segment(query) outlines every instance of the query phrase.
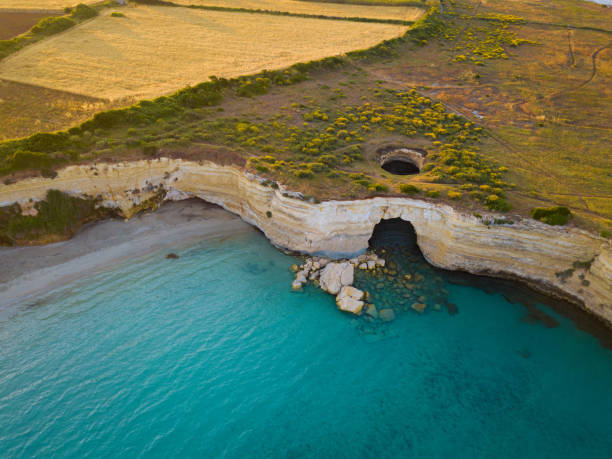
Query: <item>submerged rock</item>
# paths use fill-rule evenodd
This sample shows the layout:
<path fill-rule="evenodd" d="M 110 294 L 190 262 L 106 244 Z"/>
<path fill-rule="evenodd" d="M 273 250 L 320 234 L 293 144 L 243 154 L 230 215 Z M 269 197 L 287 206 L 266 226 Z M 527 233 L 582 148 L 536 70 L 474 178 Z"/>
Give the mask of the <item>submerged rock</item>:
<path fill-rule="evenodd" d="M 378 318 L 379 315 L 377 310 L 374 304 L 368 304 L 366 307 L 365 313 L 369 316 L 373 318 Z"/>
<path fill-rule="evenodd" d="M 419 313 L 423 313 L 426 308 L 426 304 L 422 303 L 413 303 L 411 307 L 411 308 Z"/>
<path fill-rule="evenodd" d="M 323 290 L 334 295 L 338 294 L 343 286 L 352 285 L 354 278 L 354 267 L 351 263 L 345 262 L 340 263 L 332 262 L 325 266 L 320 275 L 320 285 Z"/>
<path fill-rule="evenodd" d="M 357 315 L 361 314 L 363 307 L 365 303 L 361 300 L 364 296 L 364 292 L 354 287 L 350 286 L 343 286 L 336 298 L 336 302 L 339 309 L 343 311 L 350 312 Z"/>
<path fill-rule="evenodd" d="M 385 322 L 390 322 L 395 320 L 395 313 L 393 309 L 389 308 L 385 308 L 378 311 L 379 318 Z"/>
<path fill-rule="evenodd" d="M 170 253 L 166 255 L 166 259 L 177 259 L 180 257 L 175 253 Z"/>
<path fill-rule="evenodd" d="M 295 279 L 292 283 L 292 290 L 297 291 L 301 290 L 303 285 L 300 281 L 296 280 Z"/>

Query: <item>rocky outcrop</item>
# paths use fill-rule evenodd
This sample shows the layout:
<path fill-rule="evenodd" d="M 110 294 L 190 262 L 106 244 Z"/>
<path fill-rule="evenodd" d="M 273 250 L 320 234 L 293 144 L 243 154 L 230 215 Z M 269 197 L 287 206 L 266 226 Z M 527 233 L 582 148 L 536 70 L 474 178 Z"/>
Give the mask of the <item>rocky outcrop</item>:
<path fill-rule="evenodd" d="M 297 251 L 334 257 L 353 256 L 365 250 L 375 225 L 383 219 L 400 218 L 411 222 L 415 230 L 419 247 L 429 262 L 442 268 L 524 280 L 540 290 L 572 300 L 612 324 L 612 246 L 610 242 L 580 229 L 550 226 L 528 219 L 519 220 L 512 225 L 485 225 L 481 219 L 460 212 L 447 205 L 400 197 L 382 197 L 353 201 L 329 201 L 317 204 L 301 199 L 299 195 L 267 184 L 237 167 L 162 158 L 125 163 L 71 166 L 59 171 L 55 179 L 36 178 L 0 186 L 0 206 L 43 199 L 48 189 L 56 189 L 77 195 L 100 196 L 102 205 L 120 209 L 126 217 L 131 216 L 142 202 L 162 192 L 166 199 L 174 200 L 197 197 L 220 205 L 261 229 L 274 245 Z M 484 217 L 493 222 L 495 215 Z"/>

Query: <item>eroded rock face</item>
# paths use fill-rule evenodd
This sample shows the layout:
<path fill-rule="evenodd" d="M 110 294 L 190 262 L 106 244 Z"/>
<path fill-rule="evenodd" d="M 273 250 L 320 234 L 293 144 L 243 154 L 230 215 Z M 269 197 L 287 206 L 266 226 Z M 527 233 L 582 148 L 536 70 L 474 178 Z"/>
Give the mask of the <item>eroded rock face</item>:
<path fill-rule="evenodd" d="M 524 279 L 546 292 L 559 294 L 580 304 L 612 325 L 612 243 L 585 231 L 568 227 L 552 227 L 526 218 L 512 225 L 484 225 L 481 220 L 470 214 L 464 214 L 447 205 L 407 198 L 383 197 L 353 201 L 331 201 L 315 204 L 297 198 L 282 187 L 274 189 L 236 166 L 223 166 L 212 163 L 160 158 L 160 159 L 108 164 L 70 166 L 59 171 L 56 178 L 33 178 L 6 185 L 0 183 L 0 206 L 42 200 L 49 189 L 55 189 L 79 196 L 101 196 L 103 206 L 120 209 L 126 217 L 131 216 L 142 202 L 164 190 L 166 199 L 181 199 L 198 197 L 221 206 L 261 229 L 272 243 L 280 247 L 311 254 L 324 253 L 337 258 L 358 253 L 366 249 L 375 225 L 382 219 L 401 218 L 412 223 L 416 233 L 419 247 L 427 260 L 436 266 L 452 270 L 462 270 L 475 274 L 497 275 Z M 574 267 L 575 262 L 589 262 L 589 267 Z M 484 217 L 491 221 L 500 215 L 488 214 Z M 571 269 L 571 276 L 558 275 Z"/>
<path fill-rule="evenodd" d="M 354 278 L 354 266 L 349 262 L 335 263 L 337 262 L 331 262 L 325 266 L 325 267 L 321 272 L 319 281 L 322 289 L 327 292 L 335 295 L 339 293 L 342 287 L 352 285 Z"/>

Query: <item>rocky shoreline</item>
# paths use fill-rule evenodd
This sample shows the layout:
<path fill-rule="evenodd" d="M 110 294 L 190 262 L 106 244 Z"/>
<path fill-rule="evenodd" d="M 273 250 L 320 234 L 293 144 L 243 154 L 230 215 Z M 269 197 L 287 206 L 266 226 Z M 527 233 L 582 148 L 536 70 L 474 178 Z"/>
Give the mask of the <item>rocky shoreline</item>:
<path fill-rule="evenodd" d="M 310 281 L 319 286 L 326 292 L 336 296 L 336 304 L 340 310 L 354 314 L 360 315 L 369 299 L 369 293 L 353 287 L 355 269 L 370 270 L 385 266 L 385 260 L 379 257 L 374 253 L 367 253 L 348 260 L 332 261 L 326 258 L 316 257 L 307 259 L 305 263 L 300 266 L 294 265 L 290 268 L 297 273 L 292 285 L 292 290 L 301 290 L 304 284 Z M 373 317 L 379 317 L 376 308 L 373 304 L 367 303 L 366 313 Z"/>
<path fill-rule="evenodd" d="M 512 224 L 490 224 L 503 216 L 494 214 L 479 216 L 465 214 L 445 204 L 403 197 L 379 197 L 355 201 L 330 201 L 316 203 L 251 174 L 239 167 L 175 159 L 161 158 L 131 162 L 73 166 L 60 170 L 55 178 L 31 178 L 16 183 L 0 185 L 0 207 L 18 203 L 27 212 L 35 201 L 44 199 L 47 190 L 56 189 L 72 195 L 100 198 L 100 205 L 115 209 L 129 219 L 146 200 L 159 196 L 164 200 L 179 200 L 196 197 L 221 206 L 262 230 L 275 246 L 306 254 L 324 256 L 332 259 L 351 258 L 364 253 L 376 225 L 383 220 L 398 218 L 413 224 L 419 248 L 428 262 L 437 267 L 502 278 L 511 278 L 523 281 L 540 291 L 571 301 L 610 325 L 612 321 L 612 245 L 609 241 L 580 229 L 568 227 L 552 227 L 530 219 L 513 218 Z"/>
<path fill-rule="evenodd" d="M 413 290 L 416 284 L 420 284 L 425 281 L 424 276 L 420 274 L 403 273 L 400 266 L 392 260 L 388 261 L 373 251 L 369 251 L 351 259 L 333 260 L 322 257 L 308 257 L 302 265 L 293 264 L 290 269 L 296 274 L 291 286 L 293 291 L 301 291 L 306 284 L 311 283 L 326 292 L 335 296 L 336 304 L 339 310 L 359 316 L 365 314 L 370 320 L 377 319 L 383 322 L 389 322 L 395 320 L 395 307 L 387 304 L 376 305 L 368 289 L 358 289 L 354 285 L 358 271 L 362 271 L 372 281 L 377 280 L 375 291 L 390 288 L 397 291 L 398 303 L 405 303 L 406 299 L 413 297 L 408 292 Z M 420 314 L 424 312 L 430 305 L 432 310 L 439 311 L 443 309 L 440 300 L 431 305 L 426 304 L 427 299 L 424 295 L 419 296 L 409 303 L 410 309 Z M 446 306 L 450 314 L 457 312 L 451 304 Z M 381 253 L 386 253 L 384 248 Z"/>

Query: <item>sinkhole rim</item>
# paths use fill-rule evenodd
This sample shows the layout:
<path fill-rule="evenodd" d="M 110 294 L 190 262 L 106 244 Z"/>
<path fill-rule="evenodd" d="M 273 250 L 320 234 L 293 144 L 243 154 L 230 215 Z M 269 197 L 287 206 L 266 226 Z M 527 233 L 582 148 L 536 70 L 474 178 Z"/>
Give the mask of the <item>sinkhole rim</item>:
<path fill-rule="evenodd" d="M 381 148 L 377 151 L 377 155 L 379 164 L 382 169 L 394 175 L 415 175 L 421 173 L 427 155 L 427 151 L 417 148 L 413 148 L 402 146 L 387 146 Z"/>

